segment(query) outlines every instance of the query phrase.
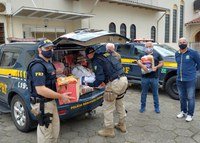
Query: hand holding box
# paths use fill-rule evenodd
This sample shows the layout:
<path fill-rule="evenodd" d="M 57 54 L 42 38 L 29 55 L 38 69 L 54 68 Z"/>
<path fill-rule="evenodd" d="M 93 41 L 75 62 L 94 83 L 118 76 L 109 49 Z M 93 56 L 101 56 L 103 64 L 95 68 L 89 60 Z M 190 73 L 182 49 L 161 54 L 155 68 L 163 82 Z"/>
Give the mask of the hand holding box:
<path fill-rule="evenodd" d="M 79 79 L 76 81 L 70 82 L 66 82 L 66 84 L 63 84 L 59 85 L 58 82 L 56 84 L 57 92 L 62 94 L 63 93 L 69 92 L 72 93 L 67 95 L 74 98 L 72 99 L 70 99 L 70 103 L 75 102 L 77 102 L 79 99 L 79 88 L 80 84 Z M 59 103 L 60 105 L 64 104 L 61 99 L 60 101 L 59 99 Z"/>

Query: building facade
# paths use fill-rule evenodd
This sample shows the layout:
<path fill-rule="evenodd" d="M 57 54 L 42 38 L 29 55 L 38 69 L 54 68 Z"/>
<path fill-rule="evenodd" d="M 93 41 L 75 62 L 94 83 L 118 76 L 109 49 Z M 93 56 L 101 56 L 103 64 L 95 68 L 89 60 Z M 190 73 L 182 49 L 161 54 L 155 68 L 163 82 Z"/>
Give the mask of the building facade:
<path fill-rule="evenodd" d="M 52 40 L 65 33 L 84 28 L 101 29 L 121 34 L 131 39 L 139 38 L 152 39 L 156 42 L 168 44 L 176 48 L 179 37 L 186 37 L 191 44 L 197 46 L 200 41 L 200 15 L 199 0 L 0 0 L 0 43 L 6 43 L 15 38 L 37 38 L 46 37 Z"/>

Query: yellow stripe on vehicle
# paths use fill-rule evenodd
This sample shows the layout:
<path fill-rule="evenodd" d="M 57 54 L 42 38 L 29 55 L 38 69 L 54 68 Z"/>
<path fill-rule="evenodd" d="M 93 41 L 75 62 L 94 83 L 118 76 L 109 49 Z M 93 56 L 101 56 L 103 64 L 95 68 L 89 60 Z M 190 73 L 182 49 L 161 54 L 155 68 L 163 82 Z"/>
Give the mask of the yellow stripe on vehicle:
<path fill-rule="evenodd" d="M 136 59 L 126 59 L 122 58 L 121 61 L 123 63 L 133 63 L 134 62 L 138 60 Z"/>
<path fill-rule="evenodd" d="M 164 66 L 166 67 L 170 67 L 177 68 L 177 63 L 175 62 L 163 62 Z"/>
<path fill-rule="evenodd" d="M 165 67 L 170 67 L 177 68 L 177 63 L 175 62 L 166 62 L 164 61 L 163 63 Z M 123 63 L 132 63 L 137 61 L 137 59 L 128 59 L 122 58 L 121 61 Z"/>
<path fill-rule="evenodd" d="M 9 76 L 22 78 L 26 78 L 26 71 L 19 70 L 13 69 L 8 69 L 0 68 L 0 75 Z"/>

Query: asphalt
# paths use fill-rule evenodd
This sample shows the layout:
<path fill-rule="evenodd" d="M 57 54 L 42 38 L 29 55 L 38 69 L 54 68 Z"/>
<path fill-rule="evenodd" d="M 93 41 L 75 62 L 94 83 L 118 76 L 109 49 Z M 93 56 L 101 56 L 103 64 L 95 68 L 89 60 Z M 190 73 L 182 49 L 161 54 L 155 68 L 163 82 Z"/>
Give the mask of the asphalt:
<path fill-rule="evenodd" d="M 95 114 L 87 116 L 82 116 L 62 122 L 61 123 L 60 139 L 60 143 L 200 143 L 200 93 L 196 98 L 196 103 L 195 114 L 192 122 L 186 122 L 185 119 L 177 119 L 176 116 L 179 112 L 179 101 L 171 99 L 164 91 L 160 90 L 159 93 L 160 106 L 161 114 L 154 113 L 152 94 L 150 92 L 147 98 L 147 110 L 143 113 L 139 113 L 140 103 L 140 92 L 141 88 L 137 85 L 134 85 L 129 88 L 125 97 L 125 105 L 128 112 L 126 120 L 127 120 L 127 125 L 128 133 L 122 133 L 116 129 L 115 132 L 116 136 L 112 138 L 101 137 L 97 135 L 97 131 L 102 127 L 103 123 L 103 118 L 102 107 L 98 107 Z M 28 133 L 23 133 L 17 130 L 12 121 L 10 114 L 0 114 L 0 143 L 36 143 L 36 130 L 32 131 Z M 115 122 L 117 118 L 115 113 Z"/>

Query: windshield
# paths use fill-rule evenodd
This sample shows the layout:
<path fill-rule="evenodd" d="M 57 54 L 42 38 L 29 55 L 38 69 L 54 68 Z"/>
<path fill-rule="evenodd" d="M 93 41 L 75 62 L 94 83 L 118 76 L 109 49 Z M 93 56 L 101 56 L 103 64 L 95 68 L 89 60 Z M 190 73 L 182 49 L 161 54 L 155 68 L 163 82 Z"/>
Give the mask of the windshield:
<path fill-rule="evenodd" d="M 175 54 L 176 50 L 171 47 L 167 45 L 154 45 L 154 49 L 164 57 L 168 57 L 175 56 Z"/>

